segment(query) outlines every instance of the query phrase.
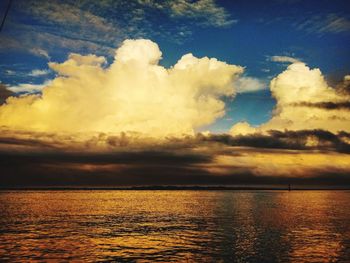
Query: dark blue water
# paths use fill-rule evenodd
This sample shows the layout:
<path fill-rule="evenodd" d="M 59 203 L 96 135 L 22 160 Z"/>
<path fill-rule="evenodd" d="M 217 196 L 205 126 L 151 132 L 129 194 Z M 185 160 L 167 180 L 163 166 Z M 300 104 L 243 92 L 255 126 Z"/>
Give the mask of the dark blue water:
<path fill-rule="evenodd" d="M 0 195 L 0 257 L 2 262 L 57 261 L 100 262 L 104 261 L 127 262 L 350 262 L 350 191 L 163 191 L 2 191 Z"/>

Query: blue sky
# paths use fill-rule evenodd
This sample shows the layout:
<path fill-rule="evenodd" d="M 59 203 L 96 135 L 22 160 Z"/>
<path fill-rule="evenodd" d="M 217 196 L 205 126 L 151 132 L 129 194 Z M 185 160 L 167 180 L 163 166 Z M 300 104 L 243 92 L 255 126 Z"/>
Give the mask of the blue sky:
<path fill-rule="evenodd" d="M 350 62 L 350 4 L 346 1 L 314 0 L 226 1 L 202 0 L 198 1 L 174 0 L 163 1 L 141 0 L 119 1 L 65 0 L 61 1 L 15 0 L 8 15 L 4 28 L 0 35 L 0 81 L 10 87 L 22 87 L 21 93 L 27 88 L 45 83 L 56 76 L 47 66 L 48 61 L 60 62 L 65 60 L 70 52 L 103 55 L 111 62 L 115 48 L 126 38 L 148 38 L 158 43 L 163 53 L 162 65 L 169 67 L 175 63 L 182 55 L 190 52 L 199 57 L 207 56 L 245 67 L 245 77 L 253 78 L 259 86 L 259 91 L 239 93 L 234 100 L 226 98 L 227 114 L 210 126 L 202 128 L 220 132 L 225 131 L 238 121 L 245 120 L 254 125 L 265 122 L 270 118 L 275 102 L 268 89 L 269 81 L 288 67 L 287 59 L 300 59 L 312 68 L 316 67 L 320 69 L 330 82 L 339 81 L 345 74 L 349 74 Z M 4 14 L 7 0 L 0 2 L 0 14 Z"/>

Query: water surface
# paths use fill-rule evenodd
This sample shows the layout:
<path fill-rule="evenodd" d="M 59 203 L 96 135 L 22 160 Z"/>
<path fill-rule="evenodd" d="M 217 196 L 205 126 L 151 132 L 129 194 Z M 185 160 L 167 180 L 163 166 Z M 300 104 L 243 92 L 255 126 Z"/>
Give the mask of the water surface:
<path fill-rule="evenodd" d="M 108 261 L 123 262 L 350 262 L 350 191 L 161 191 L 98 191 L 0 191 L 0 257 L 2 262 L 24 261 L 28 260 L 98 262 Z"/>

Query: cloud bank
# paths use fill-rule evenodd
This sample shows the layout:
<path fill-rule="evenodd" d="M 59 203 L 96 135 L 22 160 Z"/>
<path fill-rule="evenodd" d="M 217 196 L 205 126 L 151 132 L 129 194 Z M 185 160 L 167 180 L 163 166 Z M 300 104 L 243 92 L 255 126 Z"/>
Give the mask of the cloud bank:
<path fill-rule="evenodd" d="M 248 185 L 281 185 L 285 187 L 290 183 L 294 185 L 306 185 L 314 187 L 349 187 L 350 183 L 349 173 L 350 171 L 349 154 L 343 152 L 329 151 L 325 148 L 321 151 L 310 148 L 304 148 L 302 139 L 294 141 L 301 134 L 281 133 L 275 137 L 267 136 L 234 137 L 221 135 L 214 137 L 198 137 L 171 143 L 166 146 L 154 145 L 150 148 L 133 148 L 116 146 L 117 150 L 98 152 L 51 149 L 52 143 L 46 144 L 41 140 L 30 139 L 24 140 L 18 140 L 10 138 L 0 140 L 0 166 L 2 170 L 0 177 L 0 187 L 22 187 L 95 186 L 111 187 L 115 186 L 156 185 L 229 185 L 233 184 Z M 336 143 L 337 136 L 330 134 L 314 131 L 315 136 Z M 251 147 L 236 146 L 245 144 Z"/>
<path fill-rule="evenodd" d="M 112 133 L 131 132 L 159 138 L 167 136 L 181 136 L 185 134 L 193 134 L 196 128 L 212 123 L 218 118 L 224 115 L 225 104 L 221 96 L 235 96 L 234 81 L 243 71 L 242 67 L 225 63 L 213 58 L 197 58 L 190 54 L 184 55 L 173 67 L 166 69 L 158 64 L 162 54 L 157 44 L 149 40 L 125 40 L 121 47 L 117 49 L 114 62 L 110 66 L 106 66 L 106 58 L 97 56 L 73 54 L 63 63 L 49 63 L 50 67 L 58 76 L 44 87 L 41 95 L 35 94 L 8 98 L 5 104 L 0 107 L 0 125 L 8 129 L 17 131 L 48 132 L 65 132 L 69 133 L 86 132 L 108 132 Z"/>

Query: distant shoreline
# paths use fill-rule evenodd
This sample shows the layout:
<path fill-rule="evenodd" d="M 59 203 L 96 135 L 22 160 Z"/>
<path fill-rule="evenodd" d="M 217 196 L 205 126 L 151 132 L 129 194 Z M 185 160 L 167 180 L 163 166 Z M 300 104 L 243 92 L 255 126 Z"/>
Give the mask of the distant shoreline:
<path fill-rule="evenodd" d="M 179 190 L 184 191 L 234 191 L 232 190 L 239 191 L 289 191 L 288 186 L 284 187 L 236 187 L 232 186 L 228 187 L 224 186 L 135 186 L 133 187 L 6 187 L 0 188 L 0 191 L 64 191 L 115 191 L 173 191 Z M 324 190 L 328 191 L 330 190 L 334 191 L 341 190 L 350 190 L 350 187 L 346 187 L 320 188 L 322 187 L 317 188 L 305 187 L 296 186 L 296 188 L 291 187 L 291 191 L 317 191 Z"/>

